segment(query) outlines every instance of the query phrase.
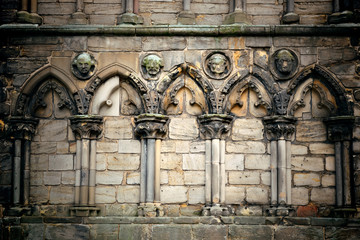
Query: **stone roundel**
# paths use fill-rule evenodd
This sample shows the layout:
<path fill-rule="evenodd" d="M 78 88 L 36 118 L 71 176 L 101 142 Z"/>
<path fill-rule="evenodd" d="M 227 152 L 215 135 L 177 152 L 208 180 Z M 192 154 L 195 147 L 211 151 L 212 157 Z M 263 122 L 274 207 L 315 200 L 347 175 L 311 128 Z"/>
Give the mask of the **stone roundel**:
<path fill-rule="evenodd" d="M 78 54 L 72 59 L 71 64 L 71 70 L 74 75 L 75 76 L 79 79 L 84 80 L 91 78 L 94 74 L 96 70 L 96 61 L 93 55 L 86 52 L 83 52 Z"/>
<path fill-rule="evenodd" d="M 223 52 L 217 51 L 207 54 L 203 62 L 203 67 L 204 71 L 209 78 L 220 80 L 226 78 L 231 73 L 232 67 L 231 61 L 229 56 Z"/>
<path fill-rule="evenodd" d="M 293 51 L 289 49 L 283 48 L 277 50 L 271 55 L 270 60 L 270 70 L 277 80 L 285 80 L 289 79 L 295 75 L 297 73 L 299 65 L 299 62 L 297 54 Z"/>

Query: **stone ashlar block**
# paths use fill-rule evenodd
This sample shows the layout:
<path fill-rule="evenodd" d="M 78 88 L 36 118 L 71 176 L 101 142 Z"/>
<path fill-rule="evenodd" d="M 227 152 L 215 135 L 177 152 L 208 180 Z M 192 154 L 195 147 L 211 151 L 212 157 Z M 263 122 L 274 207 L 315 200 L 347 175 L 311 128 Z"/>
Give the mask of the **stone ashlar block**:
<path fill-rule="evenodd" d="M 139 239 L 150 239 L 150 234 L 148 229 L 147 228 L 148 226 L 144 224 L 121 224 L 119 230 L 119 240 Z"/>
<path fill-rule="evenodd" d="M 184 172 L 182 171 L 168 171 L 168 184 L 171 185 L 184 185 Z"/>
<path fill-rule="evenodd" d="M 259 226 L 239 225 L 231 225 L 229 228 L 229 237 L 232 239 L 239 239 L 239 237 L 244 236 L 249 239 L 260 240 L 270 240 L 272 239 L 273 231 L 271 227 L 272 226 Z"/>
<path fill-rule="evenodd" d="M 311 192 L 311 201 L 312 201 L 319 204 L 325 204 L 334 205 L 335 203 L 335 189 L 333 188 L 313 188 Z"/>
<path fill-rule="evenodd" d="M 329 156 L 325 158 L 325 169 L 328 171 L 335 171 L 335 157 L 331 156 Z"/>
<path fill-rule="evenodd" d="M 119 185 L 122 183 L 123 177 L 123 172 L 119 171 L 104 171 L 100 172 L 100 171 L 96 173 L 96 182 L 97 184 L 112 185 Z"/>
<path fill-rule="evenodd" d="M 225 157 L 225 170 L 244 170 L 244 155 L 242 154 L 226 154 Z"/>
<path fill-rule="evenodd" d="M 75 156 L 67 154 L 69 155 L 50 155 L 49 158 L 49 170 L 73 170 L 74 164 L 74 157 Z"/>
<path fill-rule="evenodd" d="M 139 169 L 140 163 L 140 156 L 137 154 L 108 154 L 107 156 L 108 170 L 135 170 Z"/>
<path fill-rule="evenodd" d="M 55 204 L 72 204 L 74 201 L 74 187 L 64 187 L 66 186 L 57 187 L 53 186 L 50 190 L 50 203 Z"/>
<path fill-rule="evenodd" d="M 178 168 L 180 169 L 182 166 L 182 160 L 183 158 L 181 154 L 169 153 L 165 153 L 161 154 L 161 159 L 160 168 L 163 169 L 168 169 L 170 170 Z"/>
<path fill-rule="evenodd" d="M 261 140 L 265 137 L 263 135 L 264 129 L 262 121 L 257 119 L 236 119 L 233 124 L 232 133 L 232 138 L 234 141 L 241 140 Z"/>
<path fill-rule="evenodd" d="M 49 156 L 44 154 L 42 155 L 36 155 L 32 154 L 30 160 L 31 168 L 34 169 L 41 171 L 42 170 L 48 170 L 49 160 Z M 11 167 L 11 164 L 10 165 Z"/>
<path fill-rule="evenodd" d="M 192 239 L 192 237 L 191 230 L 192 230 L 190 225 L 154 225 L 152 235 L 153 239 L 165 240 L 170 239 L 174 239 L 185 240 Z"/>
<path fill-rule="evenodd" d="M 132 124 L 130 119 L 124 118 L 119 119 L 117 118 L 107 118 L 105 121 L 105 127 L 104 125 L 105 133 L 105 138 L 114 139 L 130 139 L 133 137 Z"/>
<path fill-rule="evenodd" d="M 191 50 L 195 50 L 206 49 L 204 50 L 211 49 L 227 49 L 228 45 L 228 41 L 227 38 L 223 38 L 203 37 L 189 37 L 188 40 L 188 49 Z"/>
<path fill-rule="evenodd" d="M 30 200 L 33 202 L 41 203 L 45 203 L 49 201 L 48 196 L 49 192 L 48 187 L 42 186 L 33 186 L 31 187 L 30 196 Z"/>
<path fill-rule="evenodd" d="M 89 237 L 90 231 L 90 226 L 86 225 L 74 224 L 55 224 L 53 225 L 47 225 L 47 226 L 45 230 L 45 239 L 85 239 Z"/>
<path fill-rule="evenodd" d="M 324 141 L 328 138 L 327 137 L 326 127 L 324 123 L 319 121 L 300 121 L 296 127 L 296 139 L 297 141 L 306 142 L 311 142 Z"/>
<path fill-rule="evenodd" d="M 141 152 L 141 146 L 140 141 L 136 140 L 119 140 L 119 145 L 118 152 L 121 153 L 136 153 L 140 154 Z"/>
<path fill-rule="evenodd" d="M 334 144 L 317 143 L 313 143 L 309 145 L 310 153 L 315 154 L 335 154 Z"/>
<path fill-rule="evenodd" d="M 138 186 L 119 186 L 118 188 L 117 201 L 120 203 L 138 203 L 140 198 L 140 187 Z"/>
<path fill-rule="evenodd" d="M 132 51 L 141 51 L 141 47 L 142 43 L 140 37 L 109 37 L 97 36 L 93 36 L 88 38 L 88 49 L 92 51 L 98 52 L 107 52 L 111 51 L 114 52 L 123 51 L 127 52 Z"/>
<path fill-rule="evenodd" d="M 170 139 L 185 140 L 190 140 L 198 138 L 199 134 L 199 128 L 197 123 L 196 118 L 174 118 L 170 120 L 169 129 L 169 135 Z"/>
<path fill-rule="evenodd" d="M 229 183 L 232 184 L 260 184 L 260 174 L 259 172 L 251 171 L 230 171 L 229 174 Z"/>
<path fill-rule="evenodd" d="M 299 171 L 323 171 L 324 169 L 324 160 L 323 158 L 309 157 L 294 157 L 291 159 L 292 169 L 292 170 Z"/>
<path fill-rule="evenodd" d="M 97 186 L 95 190 L 95 199 L 96 203 L 115 203 L 116 199 L 116 188 L 114 187 L 104 186 L 106 187 L 101 186 Z"/>
<path fill-rule="evenodd" d="M 301 145 L 292 144 L 291 147 L 291 154 L 294 155 L 306 155 L 308 153 L 308 149 L 307 146 Z"/>
<path fill-rule="evenodd" d="M 193 231 L 193 238 L 196 239 L 219 239 L 217 240 L 223 239 L 223 240 L 227 239 L 227 226 L 221 225 L 204 225 L 198 224 L 200 225 L 195 225 L 192 227 Z"/>
<path fill-rule="evenodd" d="M 183 170 L 205 170 L 205 155 L 203 154 L 183 154 Z"/>
<path fill-rule="evenodd" d="M 205 188 L 203 187 L 191 187 L 193 188 L 189 188 L 189 199 L 188 203 L 191 204 L 201 204 L 205 203 Z"/>
<path fill-rule="evenodd" d="M 243 142 L 226 142 L 226 151 L 229 153 L 246 153 L 261 154 L 265 153 L 266 149 L 266 147 L 264 143 L 263 142 L 253 141 L 245 141 L 247 142 L 241 141 Z"/>
<path fill-rule="evenodd" d="M 100 153 L 113 153 L 118 151 L 119 149 L 119 144 L 115 142 L 101 142 L 97 141 L 97 152 Z"/>
<path fill-rule="evenodd" d="M 266 170 L 270 169 L 270 155 L 251 155 L 249 154 L 245 156 L 245 169 L 253 169 Z"/>
<path fill-rule="evenodd" d="M 146 51 L 154 51 L 183 50 L 186 48 L 186 39 L 183 37 L 159 37 L 155 38 L 153 37 L 144 37 L 143 40 L 143 50 Z"/>
<path fill-rule="evenodd" d="M 229 186 L 225 188 L 225 196 L 226 204 L 240 204 L 244 201 L 245 197 L 245 188 L 243 187 L 233 187 Z"/>
<path fill-rule="evenodd" d="M 136 204 L 106 204 L 105 209 L 107 217 L 108 216 L 136 216 L 137 214 L 138 209 L 138 205 Z M 126 219 L 122 219 L 126 222 L 122 222 L 116 221 L 118 223 L 129 223 L 132 221 L 128 221 L 131 219 L 124 218 Z"/>
<path fill-rule="evenodd" d="M 183 186 L 161 186 L 160 195 L 161 202 L 166 204 L 167 203 L 183 203 L 187 201 L 187 198 L 188 188 L 187 188 Z"/>
<path fill-rule="evenodd" d="M 74 185 L 75 183 L 75 172 L 73 171 L 65 171 L 67 172 L 62 172 L 61 175 L 61 183 L 64 184 Z"/>
<path fill-rule="evenodd" d="M 56 142 L 32 142 L 31 145 L 31 150 L 32 154 L 49 154 L 56 153 L 57 147 L 57 146 Z"/>
<path fill-rule="evenodd" d="M 294 176 L 294 185 L 297 186 L 320 186 L 320 175 L 315 173 L 295 173 Z"/>
<path fill-rule="evenodd" d="M 248 187 L 246 190 L 246 201 L 250 203 L 252 203 L 265 204 L 269 202 L 268 194 L 268 190 L 267 188 L 255 187 Z"/>
<path fill-rule="evenodd" d="M 93 224 L 90 230 L 90 238 L 93 239 L 117 239 L 119 234 L 119 229 L 118 224 Z"/>
<path fill-rule="evenodd" d="M 189 153 L 190 149 L 190 142 L 188 141 L 177 141 L 176 144 L 176 148 L 175 152 L 178 154 L 179 153 Z"/>
<path fill-rule="evenodd" d="M 61 172 L 44 172 L 43 179 L 44 184 L 47 185 L 60 185 L 61 181 Z"/>
<path fill-rule="evenodd" d="M 335 174 L 330 174 L 332 175 L 323 175 L 321 181 L 321 183 L 322 187 L 334 187 L 335 185 Z"/>
<path fill-rule="evenodd" d="M 184 171 L 184 181 L 185 185 L 204 185 L 205 183 L 205 172 L 203 171 Z"/>
<path fill-rule="evenodd" d="M 204 153 L 205 151 L 205 141 L 201 141 L 199 142 L 191 142 L 190 145 L 190 153 Z"/>
<path fill-rule="evenodd" d="M 140 173 L 138 172 L 133 172 L 131 173 L 127 173 L 126 176 L 126 183 L 130 185 L 139 184 L 140 184 Z"/>
<path fill-rule="evenodd" d="M 309 192 L 307 188 L 293 188 L 291 189 L 292 199 L 292 204 L 297 205 L 307 205 L 309 202 Z"/>
<path fill-rule="evenodd" d="M 297 226 L 279 226 L 275 231 L 275 239 L 285 240 L 290 239 L 294 236 L 298 239 L 314 239 L 319 240 L 323 239 L 323 230 L 321 227 L 317 227 Z"/>

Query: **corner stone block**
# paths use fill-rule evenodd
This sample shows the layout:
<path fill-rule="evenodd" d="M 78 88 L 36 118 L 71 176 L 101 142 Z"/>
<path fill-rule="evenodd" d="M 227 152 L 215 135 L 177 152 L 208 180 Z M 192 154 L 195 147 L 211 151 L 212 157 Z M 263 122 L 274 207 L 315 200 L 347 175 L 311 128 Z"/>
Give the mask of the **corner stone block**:
<path fill-rule="evenodd" d="M 162 203 L 185 203 L 187 200 L 187 196 L 188 190 L 186 187 L 182 186 L 162 186 L 160 192 L 160 198 Z"/>
<path fill-rule="evenodd" d="M 119 140 L 118 151 L 120 153 L 140 153 L 141 151 L 141 146 L 140 141 L 136 140 Z"/>
<path fill-rule="evenodd" d="M 196 118 L 174 118 L 170 120 L 169 129 L 169 135 L 170 139 L 185 140 L 192 140 L 198 138 L 199 134 L 199 127 L 197 123 Z"/>
<path fill-rule="evenodd" d="M 49 158 L 49 170 L 73 170 L 74 160 L 74 156 L 72 155 L 50 155 Z"/>
<path fill-rule="evenodd" d="M 247 140 L 262 140 L 264 137 L 264 127 L 262 121 L 257 119 L 236 119 L 233 124 L 232 133 L 232 139 L 235 141 L 240 140 L 238 141 Z"/>
<path fill-rule="evenodd" d="M 252 203 L 267 204 L 269 201 L 268 193 L 268 189 L 264 188 L 252 187 L 250 187 L 246 189 L 246 198 L 247 202 Z"/>
<path fill-rule="evenodd" d="M 243 187 L 226 187 L 225 190 L 225 194 L 226 204 L 240 204 L 244 201 L 245 197 L 245 188 Z"/>

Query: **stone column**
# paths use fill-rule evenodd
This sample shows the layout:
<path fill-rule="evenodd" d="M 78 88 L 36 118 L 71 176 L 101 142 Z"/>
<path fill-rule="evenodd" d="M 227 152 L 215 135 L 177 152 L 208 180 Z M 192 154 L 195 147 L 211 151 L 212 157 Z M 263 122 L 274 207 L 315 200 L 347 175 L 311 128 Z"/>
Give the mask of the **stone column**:
<path fill-rule="evenodd" d="M 229 14 L 225 17 L 224 24 L 250 24 L 250 21 L 247 15 L 247 0 L 230 0 L 229 10 Z"/>
<path fill-rule="evenodd" d="M 37 13 L 37 0 L 28 0 L 22 0 L 21 3 L 21 9 L 17 14 L 17 19 L 19 22 L 35 24 L 42 24 L 43 20 Z M 28 5 L 30 2 L 30 9 L 28 9 Z"/>
<path fill-rule="evenodd" d="M 351 207 L 354 203 L 353 204 L 352 187 L 352 178 L 353 180 L 351 165 L 351 145 L 353 125 L 355 120 L 353 116 L 340 116 L 336 117 L 331 117 L 325 121 L 328 127 L 328 136 L 329 140 L 333 141 L 335 145 L 335 160 L 336 182 L 336 204 L 340 211 L 343 209 Z"/>
<path fill-rule="evenodd" d="M 75 184 L 75 207 L 71 208 L 71 214 L 77 216 L 95 216 L 99 210 L 95 205 L 96 161 L 96 139 L 101 135 L 103 127 L 103 120 L 102 116 L 88 115 L 78 115 L 70 118 L 71 123 L 71 127 L 75 134 L 77 139 L 75 170 L 76 175 Z"/>
<path fill-rule="evenodd" d="M 69 24 L 77 24 L 75 25 L 87 24 L 88 22 L 86 14 L 84 12 L 84 0 L 77 0 L 76 3 L 76 12 L 72 14 L 70 19 L 69 20 Z"/>
<path fill-rule="evenodd" d="M 191 11 L 191 5 L 190 0 L 183 0 L 183 11 L 180 12 L 178 16 L 178 24 L 187 25 L 192 25 L 196 24 L 195 18 L 195 14 Z"/>
<path fill-rule="evenodd" d="M 229 214 L 228 208 L 224 205 L 226 201 L 225 196 L 225 185 L 226 181 L 225 168 L 225 139 L 229 131 L 232 120 L 232 116 L 220 114 L 201 115 L 198 118 L 200 126 L 201 137 L 205 139 L 206 143 L 205 164 L 205 195 L 206 205 L 203 210 L 203 215 L 213 215 L 217 216 Z"/>
<path fill-rule="evenodd" d="M 333 24 L 343 23 L 350 22 L 353 20 L 354 16 L 353 10 L 354 10 L 353 4 L 351 0 L 344 0 L 342 6 L 340 5 L 340 1 L 338 0 L 333 0 L 333 15 L 332 13 L 329 17 L 328 15 L 328 23 Z"/>
<path fill-rule="evenodd" d="M 136 124 L 135 133 L 141 137 L 141 157 L 140 190 L 140 197 L 139 216 L 146 216 L 150 217 L 163 216 L 163 211 L 160 202 L 160 173 L 161 151 L 161 139 L 167 134 L 168 117 L 160 114 L 144 114 L 137 117 L 135 121 Z"/>
<path fill-rule="evenodd" d="M 11 212 L 15 215 L 19 214 L 27 209 L 21 207 L 23 207 L 29 204 L 30 188 L 30 157 L 31 151 L 30 146 L 32 138 L 35 133 L 38 120 L 33 118 L 19 117 L 12 117 L 9 121 L 9 132 L 10 136 L 14 139 L 14 147 L 13 170 L 13 188 L 12 195 L 13 205 L 20 208 L 13 208 Z"/>
<path fill-rule="evenodd" d="M 271 215 L 288 215 L 291 210 L 290 205 L 292 204 L 291 199 L 291 140 L 295 131 L 295 124 L 296 120 L 294 117 L 286 116 L 273 116 L 269 117 L 265 117 L 264 122 L 266 127 L 267 137 L 270 142 L 271 158 L 271 203 L 272 207 L 268 210 Z"/>
<path fill-rule="evenodd" d="M 282 18 L 282 23 L 286 24 L 297 23 L 299 22 L 299 15 L 294 12 L 294 0 L 287 0 L 286 5 L 286 11 Z"/>
<path fill-rule="evenodd" d="M 134 25 L 143 24 L 144 20 L 143 19 L 140 15 L 134 13 L 138 13 L 138 7 L 139 5 L 138 0 L 122 0 L 122 7 L 124 12 L 117 18 L 118 25 L 123 24 L 129 24 Z M 135 8 L 136 6 L 136 10 Z"/>

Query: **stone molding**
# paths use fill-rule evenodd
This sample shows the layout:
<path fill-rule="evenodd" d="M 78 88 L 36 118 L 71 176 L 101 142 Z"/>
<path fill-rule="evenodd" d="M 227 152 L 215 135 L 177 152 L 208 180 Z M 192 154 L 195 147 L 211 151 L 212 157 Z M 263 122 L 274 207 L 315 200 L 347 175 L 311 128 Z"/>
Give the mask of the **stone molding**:
<path fill-rule="evenodd" d="M 78 139 L 96 139 L 101 135 L 103 128 L 103 117 L 101 116 L 89 115 L 77 115 L 69 118 L 71 123 L 71 127 L 75 134 Z"/>
<path fill-rule="evenodd" d="M 164 115 L 158 114 L 143 114 L 136 117 L 135 122 L 136 125 L 135 130 L 136 134 L 140 136 L 142 138 L 146 138 L 159 139 L 164 138 L 167 132 L 168 128 L 168 117 Z"/>
<path fill-rule="evenodd" d="M 263 119 L 266 130 L 268 140 L 277 140 L 281 139 L 290 140 L 295 132 L 295 123 L 297 120 L 296 118 L 289 116 L 276 116 L 266 117 Z"/>
<path fill-rule="evenodd" d="M 200 131 L 202 138 L 207 139 L 225 139 L 230 130 L 231 124 L 233 117 L 229 115 L 221 114 L 205 114 L 207 115 L 202 115 L 198 117 L 198 120 L 200 124 Z"/>
<path fill-rule="evenodd" d="M 12 138 L 18 139 L 31 140 L 34 135 L 35 134 L 37 125 L 39 121 L 38 119 L 25 117 L 16 117 L 17 116 L 10 118 L 10 119 L 7 125 L 8 125 L 8 130 L 7 128 L 8 135 Z"/>
<path fill-rule="evenodd" d="M 328 129 L 328 139 L 335 142 L 342 141 L 350 141 L 352 138 L 352 134 L 353 126 L 355 121 L 355 117 L 351 116 L 339 116 L 335 117 L 331 117 L 324 121 L 327 125 Z"/>

